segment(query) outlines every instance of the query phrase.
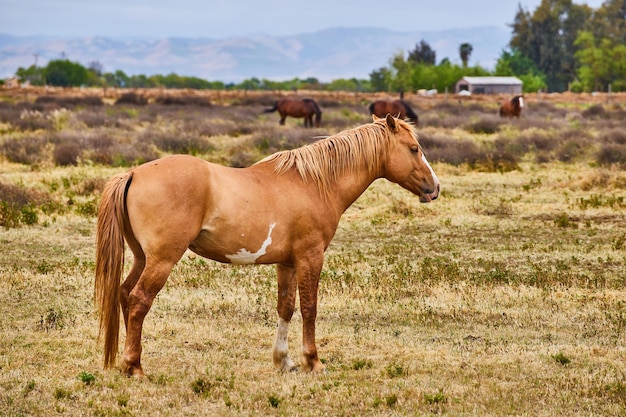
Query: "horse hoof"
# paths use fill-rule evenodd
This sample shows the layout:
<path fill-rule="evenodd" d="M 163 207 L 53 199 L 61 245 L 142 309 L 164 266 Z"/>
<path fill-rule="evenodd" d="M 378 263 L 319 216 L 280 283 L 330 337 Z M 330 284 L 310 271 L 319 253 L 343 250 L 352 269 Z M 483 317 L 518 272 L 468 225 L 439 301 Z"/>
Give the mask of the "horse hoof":
<path fill-rule="evenodd" d="M 298 366 L 293 363 L 288 357 L 283 363 L 282 367 L 280 368 L 283 373 L 293 372 L 297 372 L 298 370 Z"/>
<path fill-rule="evenodd" d="M 303 369 L 311 373 L 316 374 L 324 374 L 325 372 L 325 366 L 321 361 L 317 360 L 305 360 L 305 358 L 304 357 L 301 364 L 303 368 Z"/>
<path fill-rule="evenodd" d="M 320 375 L 326 374 L 326 369 L 324 365 L 320 362 L 319 365 L 314 366 L 311 370 L 311 373 L 316 374 L 322 374 Z"/>
<path fill-rule="evenodd" d="M 125 366 L 123 366 L 121 371 L 124 375 L 128 377 L 132 377 L 138 379 L 142 379 L 146 376 L 145 375 L 141 367 Z"/>

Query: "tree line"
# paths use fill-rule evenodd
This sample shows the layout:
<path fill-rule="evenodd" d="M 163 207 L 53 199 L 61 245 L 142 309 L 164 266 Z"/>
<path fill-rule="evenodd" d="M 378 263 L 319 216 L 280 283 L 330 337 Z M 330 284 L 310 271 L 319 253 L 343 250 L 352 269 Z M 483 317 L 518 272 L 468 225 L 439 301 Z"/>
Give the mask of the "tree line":
<path fill-rule="evenodd" d="M 407 92 L 421 90 L 452 91 L 456 82 L 464 76 L 516 76 L 522 80 L 525 92 L 543 91 L 556 92 L 569 90 L 577 92 L 588 91 L 626 91 L 626 0 L 607 0 L 596 10 L 585 4 L 579 5 L 570 0 L 542 0 L 541 4 L 531 13 L 520 5 L 511 25 L 512 35 L 507 49 L 502 51 L 493 72 L 478 65 L 467 66 L 474 47 L 468 43 L 460 44 L 458 52 L 462 65 L 454 64 L 447 57 L 436 63 L 436 51 L 423 39 L 410 51 L 397 53 L 391 57 L 388 65 L 374 70 L 369 75 L 369 79 L 339 79 L 324 83 L 313 77 L 304 79 L 296 78 L 285 81 L 251 78 L 238 83 L 227 83 L 174 74 L 162 75 L 127 75 L 123 71 L 105 72 L 98 61 L 90 62 L 87 67 L 66 59 L 52 60 L 44 67 L 19 68 L 15 75 L 36 85 L 147 88 L 163 87 L 168 88 L 268 90 L 295 90 L 302 89 L 375 92 L 381 91 Z"/>

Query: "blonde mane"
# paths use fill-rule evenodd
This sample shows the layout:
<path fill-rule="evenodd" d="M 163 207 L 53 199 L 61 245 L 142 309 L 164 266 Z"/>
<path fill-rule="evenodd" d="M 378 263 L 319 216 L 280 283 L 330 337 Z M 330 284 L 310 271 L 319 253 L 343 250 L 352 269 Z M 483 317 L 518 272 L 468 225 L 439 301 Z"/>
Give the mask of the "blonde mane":
<path fill-rule="evenodd" d="M 300 148 L 275 153 L 265 158 L 257 163 L 275 163 L 275 173 L 281 174 L 291 169 L 295 169 L 305 182 L 312 180 L 322 195 L 327 195 L 331 184 L 342 174 L 346 172 L 359 172 L 364 168 L 369 176 L 380 168 L 381 161 L 387 158 L 393 136 L 384 119 L 378 119 L 372 123 L 344 131 Z M 406 122 L 396 119 L 398 127 L 407 129 L 416 137 L 411 126 Z"/>

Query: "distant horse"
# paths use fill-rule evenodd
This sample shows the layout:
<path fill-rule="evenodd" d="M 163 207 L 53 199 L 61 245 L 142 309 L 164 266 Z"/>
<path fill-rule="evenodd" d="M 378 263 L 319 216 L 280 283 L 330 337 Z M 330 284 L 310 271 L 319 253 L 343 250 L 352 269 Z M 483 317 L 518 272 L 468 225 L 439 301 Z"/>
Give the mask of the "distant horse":
<path fill-rule="evenodd" d="M 315 114 L 315 127 L 319 127 L 320 125 L 322 113 L 317 103 L 313 99 L 307 98 L 297 99 L 283 98 L 276 101 L 273 107 L 265 110 L 264 113 L 270 113 L 276 111 L 278 111 L 280 115 L 280 125 L 284 125 L 286 117 L 289 116 L 299 118 L 304 118 L 304 127 L 313 127 L 313 117 Z"/>
<path fill-rule="evenodd" d="M 515 117 L 519 118 L 522 110 L 524 106 L 524 99 L 522 95 L 517 95 L 510 100 L 503 102 L 499 110 L 500 117 L 507 117 L 511 118 Z"/>
<path fill-rule="evenodd" d="M 369 105 L 369 113 L 380 117 L 384 117 L 388 114 L 390 114 L 401 119 L 408 119 L 417 127 L 419 124 L 418 116 L 404 100 L 376 100 Z"/>
<path fill-rule="evenodd" d="M 297 368 L 288 353 L 288 326 L 293 314 L 298 290 L 303 324 L 301 362 L 305 370 L 322 371 L 324 366 L 319 359 L 315 341 L 318 285 L 325 251 L 334 235 L 342 215 L 376 178 L 385 178 L 416 194 L 423 203 L 435 200 L 440 193 L 440 183 L 424 155 L 412 126 L 391 116 L 333 135 L 297 149 L 275 153 L 247 168 L 224 167 L 187 155 L 176 155 L 146 163 L 112 178 L 105 187 L 98 211 L 95 298 L 99 313 L 99 337 L 104 335 L 104 368 L 114 367 L 117 355 L 121 305 L 126 331 L 122 370 L 125 374 L 140 377 L 144 375 L 141 364 L 141 336 L 144 319 L 174 266 L 188 249 L 204 257 L 225 263 L 240 264 L 277 264 L 278 290 L 278 324 L 273 356 L 274 365 L 285 372 Z M 124 241 L 130 247 L 135 259 L 130 272 L 120 286 L 124 262 Z"/>

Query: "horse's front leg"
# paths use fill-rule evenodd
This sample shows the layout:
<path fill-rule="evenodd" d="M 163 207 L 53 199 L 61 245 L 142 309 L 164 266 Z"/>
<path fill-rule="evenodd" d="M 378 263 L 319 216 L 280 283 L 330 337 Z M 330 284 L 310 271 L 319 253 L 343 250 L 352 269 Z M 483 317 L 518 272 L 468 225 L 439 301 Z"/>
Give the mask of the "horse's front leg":
<path fill-rule="evenodd" d="M 288 351 L 288 327 L 294 311 L 296 291 L 297 286 L 295 270 L 293 266 L 277 265 L 278 289 L 278 299 L 277 308 L 279 317 L 277 329 L 276 340 L 273 349 L 273 361 L 275 366 L 284 372 L 290 371 L 296 369 L 296 366 L 289 356 Z"/>
<path fill-rule="evenodd" d="M 317 306 L 318 286 L 323 260 L 323 252 L 317 256 L 312 256 L 300 262 L 296 267 L 296 272 L 300 302 L 300 306 L 303 322 L 303 338 L 302 345 L 301 362 L 304 369 L 314 372 L 322 372 L 326 369 L 319 359 L 316 346 L 315 337 L 315 324 L 317 313 Z"/>

